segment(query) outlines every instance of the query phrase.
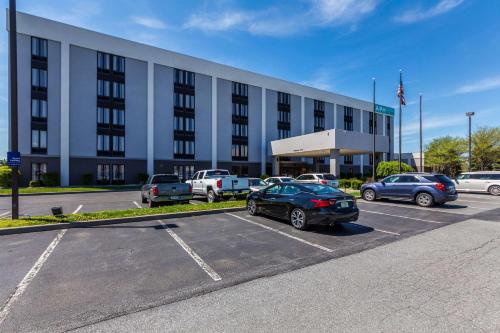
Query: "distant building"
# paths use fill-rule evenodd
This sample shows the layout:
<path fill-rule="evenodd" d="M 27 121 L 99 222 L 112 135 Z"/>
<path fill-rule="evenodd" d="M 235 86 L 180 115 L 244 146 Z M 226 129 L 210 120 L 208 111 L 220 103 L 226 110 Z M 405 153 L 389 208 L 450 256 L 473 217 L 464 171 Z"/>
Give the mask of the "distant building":
<path fill-rule="evenodd" d="M 419 172 L 429 171 L 431 169 L 429 168 L 425 169 L 425 154 L 422 154 L 422 161 L 423 169 L 425 170 L 421 170 L 420 165 L 420 160 L 421 160 L 419 151 L 418 153 L 402 153 L 402 159 L 401 157 L 402 162 L 406 163 L 414 168 Z M 397 161 L 399 160 L 399 154 L 395 152 L 394 156 L 394 160 Z"/>

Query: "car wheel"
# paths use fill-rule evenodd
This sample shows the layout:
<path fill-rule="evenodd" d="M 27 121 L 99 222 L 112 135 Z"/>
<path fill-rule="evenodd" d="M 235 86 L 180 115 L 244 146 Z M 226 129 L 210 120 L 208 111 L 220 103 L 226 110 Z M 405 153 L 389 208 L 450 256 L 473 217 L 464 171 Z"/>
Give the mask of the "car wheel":
<path fill-rule="evenodd" d="M 255 200 L 251 199 L 247 201 L 247 210 L 249 214 L 254 216 L 257 215 L 258 215 L 258 209 Z"/>
<path fill-rule="evenodd" d="M 496 185 L 494 185 L 489 187 L 488 191 L 491 195 L 498 196 L 500 195 L 500 186 Z"/>
<path fill-rule="evenodd" d="M 207 194 L 207 200 L 209 203 L 213 203 L 219 201 L 217 196 L 213 190 L 209 190 Z"/>
<path fill-rule="evenodd" d="M 364 191 L 363 192 L 362 196 L 364 200 L 369 201 L 373 201 L 377 198 L 376 197 L 375 191 L 371 190 L 372 189 L 368 189 Z"/>
<path fill-rule="evenodd" d="M 143 196 L 141 194 L 141 202 L 143 203 L 147 203 L 147 199 Z"/>
<path fill-rule="evenodd" d="M 433 205 L 434 204 L 434 200 L 431 194 L 427 193 L 419 193 L 416 197 L 415 202 L 416 200 L 417 205 L 421 206 L 422 207 L 429 207 Z"/>
<path fill-rule="evenodd" d="M 153 201 L 150 199 L 148 201 L 148 206 L 149 208 L 153 208 L 157 206 L 157 204 Z"/>
<path fill-rule="evenodd" d="M 291 223 L 296 229 L 303 230 L 307 229 L 308 225 L 306 219 L 306 215 L 304 211 L 303 210 L 299 208 L 294 208 L 296 209 L 293 209 L 290 215 L 290 221 Z"/>

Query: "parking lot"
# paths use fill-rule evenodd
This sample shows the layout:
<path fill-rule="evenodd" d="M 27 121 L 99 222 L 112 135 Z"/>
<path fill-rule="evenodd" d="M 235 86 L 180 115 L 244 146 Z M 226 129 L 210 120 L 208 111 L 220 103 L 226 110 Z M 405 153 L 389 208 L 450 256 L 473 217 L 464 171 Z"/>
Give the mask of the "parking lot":
<path fill-rule="evenodd" d="M 346 224 L 340 228 L 316 227 L 306 231 L 298 231 L 285 222 L 260 216 L 249 216 L 246 211 L 132 223 L 4 236 L 0 236 L 0 331 L 64 331 L 184 299 L 258 278 L 270 276 L 359 252 L 451 224 L 471 219 L 500 222 L 500 197 L 462 193 L 460 200 L 444 206 L 427 209 L 418 207 L 412 203 L 384 201 L 369 203 L 359 200 L 360 218 L 356 223 Z M 54 196 L 65 202 L 69 211 L 76 203 L 90 210 L 130 208 L 137 199 L 137 191 L 105 194 Z M 22 197 L 37 202 L 39 209 L 50 204 L 50 196 Z M 33 202 L 24 209 L 36 208 Z"/>

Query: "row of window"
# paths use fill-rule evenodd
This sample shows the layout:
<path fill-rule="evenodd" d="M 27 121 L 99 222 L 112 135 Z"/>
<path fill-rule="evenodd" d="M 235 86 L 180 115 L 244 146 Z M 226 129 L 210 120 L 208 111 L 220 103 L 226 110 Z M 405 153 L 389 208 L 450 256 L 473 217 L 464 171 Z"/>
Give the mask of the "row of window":
<path fill-rule="evenodd" d="M 47 100 L 36 99 L 32 99 L 31 109 L 31 113 L 32 117 L 37 118 L 47 118 L 48 109 L 47 104 Z"/>
<path fill-rule="evenodd" d="M 248 124 L 245 124 L 233 123 L 232 130 L 232 136 L 244 137 L 248 137 Z"/>
<path fill-rule="evenodd" d="M 183 85 L 191 87 L 195 87 L 195 73 L 183 70 L 178 69 L 174 69 L 174 83 L 179 85 Z"/>
<path fill-rule="evenodd" d="M 112 97 L 115 98 L 120 99 L 124 99 L 125 97 L 125 84 L 120 82 L 112 82 L 105 80 L 98 80 L 97 83 L 97 95 L 101 97 L 111 97 L 111 84 L 113 89 L 112 93 Z"/>
<path fill-rule="evenodd" d="M 182 179 L 191 179 L 195 172 L 195 168 L 194 165 L 174 165 L 173 169 L 173 173 L 178 176 Z"/>
<path fill-rule="evenodd" d="M 97 181 L 99 182 L 120 181 L 124 181 L 125 177 L 124 173 L 125 169 L 123 164 L 97 164 Z"/>
<path fill-rule="evenodd" d="M 31 52 L 32 56 L 47 58 L 48 56 L 48 41 L 45 39 L 38 38 L 36 37 L 32 37 L 31 40 Z"/>
<path fill-rule="evenodd" d="M 31 147 L 37 149 L 41 148 L 42 149 L 46 149 L 47 147 L 47 131 L 45 130 L 32 130 L 31 133 Z"/>
<path fill-rule="evenodd" d="M 291 113 L 288 111 L 286 111 L 278 110 L 278 122 L 290 123 L 291 117 Z"/>
<path fill-rule="evenodd" d="M 107 152 L 111 151 L 116 152 L 125 152 L 125 137 L 123 136 L 119 136 L 113 135 L 115 136 L 99 134 L 97 136 L 97 150 L 103 152 Z"/>
<path fill-rule="evenodd" d="M 174 106 L 180 108 L 194 109 L 195 107 L 195 97 L 196 96 L 187 94 L 175 92 L 174 95 Z"/>
<path fill-rule="evenodd" d="M 123 57 L 109 54 L 100 52 L 98 52 L 97 55 L 97 68 L 101 70 L 108 71 L 112 69 L 115 72 L 120 73 L 124 73 L 125 71 L 125 58 Z"/>
<path fill-rule="evenodd" d="M 191 117 L 174 116 L 174 130 L 177 131 L 194 132 L 195 130 L 195 119 Z"/>
<path fill-rule="evenodd" d="M 241 83 L 236 82 L 232 82 L 232 94 L 235 95 L 244 97 L 248 97 L 248 85 Z"/>
<path fill-rule="evenodd" d="M 290 105 L 290 94 L 281 92 L 278 92 L 278 103 L 288 105 Z"/>
<path fill-rule="evenodd" d="M 174 140 L 174 154 L 177 155 L 194 155 L 195 153 L 195 142 L 191 140 Z"/>
<path fill-rule="evenodd" d="M 113 109 L 112 111 L 108 108 L 102 107 L 98 107 L 97 110 L 97 123 L 107 125 L 112 124 L 118 126 L 124 126 L 125 124 L 125 111 L 122 109 Z"/>
<path fill-rule="evenodd" d="M 289 138 L 290 136 L 290 130 L 288 129 L 278 129 L 278 138 L 281 139 Z"/>
<path fill-rule="evenodd" d="M 233 144 L 232 147 L 232 157 L 235 158 L 242 158 L 247 159 L 248 157 L 248 145 L 242 144 Z"/>
<path fill-rule="evenodd" d="M 48 77 L 47 70 L 38 68 L 32 68 L 31 73 L 31 79 L 32 87 L 37 88 L 47 88 L 48 84 Z"/>

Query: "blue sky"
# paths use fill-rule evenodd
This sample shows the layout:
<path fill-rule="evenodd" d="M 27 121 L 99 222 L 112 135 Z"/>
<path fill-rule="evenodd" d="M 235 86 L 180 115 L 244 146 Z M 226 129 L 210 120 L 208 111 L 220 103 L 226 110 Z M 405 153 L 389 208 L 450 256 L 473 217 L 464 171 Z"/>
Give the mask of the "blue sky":
<path fill-rule="evenodd" d="M 416 151 L 418 147 L 418 93 L 424 95 L 424 144 L 436 136 L 451 135 L 464 135 L 468 132 L 465 112 L 475 111 L 474 126 L 500 126 L 500 0 L 435 0 L 431 1 L 361 0 L 213 1 L 123 1 L 65 0 L 18 0 L 18 10 L 226 64 L 359 98 L 371 100 L 371 77 L 377 78 L 377 101 L 381 104 L 396 107 L 399 69 L 403 70 L 408 105 L 403 112 L 403 152 Z M 7 33 L 4 29 L 0 35 L 0 157 L 4 157 L 7 148 Z M 1 13 L 0 24 L 5 28 L 5 15 Z M 2 0 L 3 9 L 8 7 L 8 1 Z"/>

